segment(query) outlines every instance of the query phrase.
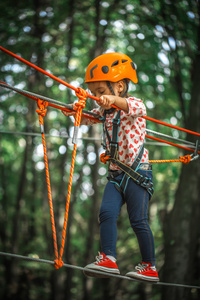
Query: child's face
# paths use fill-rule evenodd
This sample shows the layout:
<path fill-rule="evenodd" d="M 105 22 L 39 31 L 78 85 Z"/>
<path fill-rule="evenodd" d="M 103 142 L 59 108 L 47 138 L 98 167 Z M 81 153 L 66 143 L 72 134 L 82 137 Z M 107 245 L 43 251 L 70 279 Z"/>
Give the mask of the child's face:
<path fill-rule="evenodd" d="M 92 95 L 98 98 L 99 98 L 103 95 L 110 95 L 112 94 L 106 82 L 102 81 L 98 81 L 96 82 L 92 82 L 88 83 L 88 89 L 91 91 Z"/>

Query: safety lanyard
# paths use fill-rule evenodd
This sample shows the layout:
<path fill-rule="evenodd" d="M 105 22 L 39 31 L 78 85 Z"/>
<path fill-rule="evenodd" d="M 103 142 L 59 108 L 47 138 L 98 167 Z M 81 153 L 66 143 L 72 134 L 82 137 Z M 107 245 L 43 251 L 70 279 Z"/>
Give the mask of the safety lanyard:
<path fill-rule="evenodd" d="M 112 121 L 112 134 L 111 139 L 108 131 L 108 129 L 106 125 L 106 117 L 107 113 L 106 110 L 105 110 L 103 118 L 103 139 L 104 143 L 103 146 L 112 158 L 113 157 L 118 158 L 115 156 L 118 156 L 118 139 L 120 120 L 121 114 L 121 110 L 118 111 L 115 117 Z M 107 137 L 109 144 L 109 150 L 107 147 L 106 141 L 106 137 Z"/>

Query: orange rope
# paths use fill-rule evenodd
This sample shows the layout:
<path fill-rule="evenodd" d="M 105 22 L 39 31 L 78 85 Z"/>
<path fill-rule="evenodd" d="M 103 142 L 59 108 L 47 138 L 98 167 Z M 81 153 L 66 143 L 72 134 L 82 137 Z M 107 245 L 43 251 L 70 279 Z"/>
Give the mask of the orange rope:
<path fill-rule="evenodd" d="M 50 178 L 49 171 L 46 146 L 44 131 L 43 128 L 43 118 L 46 114 L 47 110 L 46 108 L 48 104 L 48 102 L 38 99 L 37 102 L 38 109 L 36 109 L 37 114 L 38 112 L 39 118 L 39 124 L 41 127 L 42 140 L 43 144 L 44 157 L 45 165 L 46 177 L 48 193 L 49 202 L 51 221 L 52 225 L 53 239 L 54 249 L 56 260 L 58 259 L 58 253 L 57 240 L 55 224 L 53 208 L 53 204 L 51 190 Z"/>
<path fill-rule="evenodd" d="M 106 164 L 109 159 L 110 159 L 110 155 L 106 155 L 106 153 L 102 153 L 100 156 L 100 161 L 105 164 Z"/>
<path fill-rule="evenodd" d="M 163 160 L 149 160 L 149 163 L 162 163 L 177 162 L 181 162 L 185 164 L 188 164 L 191 160 L 192 157 L 190 155 L 186 155 L 182 157 L 180 155 L 179 159 L 175 159 Z"/>
<path fill-rule="evenodd" d="M 167 141 L 166 141 L 162 139 L 147 135 L 144 136 L 147 138 L 148 138 L 161 142 L 177 147 L 183 149 L 193 152 L 195 152 L 195 149 L 191 149 L 187 147 L 185 147 L 181 145 L 177 144 Z M 200 151 L 198 151 L 198 154 L 200 154 Z"/>
<path fill-rule="evenodd" d="M 33 64 L 19 56 L 6 49 L 1 46 L 0 45 L 0 50 L 4 52 L 18 60 L 27 65 L 33 68 L 47 76 L 55 80 L 71 89 L 72 89 L 77 93 L 79 92 L 79 88 L 76 88 L 68 83 L 55 76 L 44 70 Z M 156 119 L 145 116 L 142 116 L 142 118 L 170 127 L 175 129 L 179 130 L 195 135 L 200 136 L 200 133 L 199 133 L 189 130 L 176 126 L 172 125 Z M 86 96 L 94 100 L 99 101 L 99 98 L 93 96 L 89 94 Z M 118 108 L 117 106 L 113 105 L 111 106 L 117 108 Z M 191 149 L 190 150 L 191 152 Z M 200 154 L 200 151 L 199 152 Z"/>
<path fill-rule="evenodd" d="M 47 111 L 46 106 L 47 108 L 48 102 L 38 99 L 37 102 L 38 108 L 36 111 L 39 116 L 39 123 L 41 127 L 44 155 L 45 165 L 47 185 L 50 210 L 51 220 L 52 226 L 53 238 L 55 257 L 55 268 L 58 269 L 63 266 L 62 256 L 63 256 L 65 241 L 69 209 L 70 200 L 72 185 L 73 176 L 75 161 L 77 145 L 75 141 L 74 146 L 72 157 L 71 167 L 69 181 L 65 212 L 62 236 L 61 246 L 59 256 L 58 254 L 58 250 L 56 232 L 55 222 L 54 217 L 52 197 L 51 190 L 49 171 L 47 155 L 46 147 L 45 138 L 43 127 L 43 119 Z M 85 106 L 86 99 L 88 94 L 84 89 L 78 88 L 76 94 L 79 99 L 78 103 L 76 103 L 75 127 L 77 130 L 80 125 L 81 121 L 82 110 Z M 77 134 L 77 131 L 73 133 Z"/>
<path fill-rule="evenodd" d="M 47 101 L 49 106 L 50 106 L 54 108 L 59 109 L 63 111 L 71 112 L 72 110 L 73 109 L 69 109 L 65 107 L 62 107 L 58 105 L 51 103 Z M 96 122 L 96 123 L 100 123 L 103 122 L 98 119 L 94 117 L 89 115 L 89 114 L 86 113 L 88 112 L 83 112 L 82 115 L 86 118 L 90 119 Z M 20 94 L 36 101 L 37 103 L 38 99 L 43 100 L 38 97 L 35 97 L 26 93 L 21 92 L 17 91 L 14 91 Z M 12 87 L 11 86 L 2 81 L 0 81 L 0 83 L 7 85 L 8 87 Z"/>
<path fill-rule="evenodd" d="M 149 163 L 162 163 L 177 162 L 181 162 L 185 164 L 188 164 L 191 160 L 192 159 L 191 155 L 186 155 L 182 157 L 180 155 L 179 159 L 175 159 L 161 160 L 149 160 Z M 102 153 L 100 156 L 100 161 L 105 164 L 106 164 L 108 160 L 109 162 L 110 156 L 108 155 L 105 154 L 107 153 Z"/>
<path fill-rule="evenodd" d="M 43 126 L 43 118 L 46 114 L 47 111 L 46 107 L 48 106 L 48 102 L 38 99 L 37 98 L 37 103 L 38 109 L 36 109 L 37 114 L 38 112 L 39 118 L 39 125 L 42 126 Z"/>
<path fill-rule="evenodd" d="M 68 217 L 70 200 L 72 184 L 73 175 L 75 162 L 76 152 L 77 148 L 77 144 L 75 142 L 74 147 L 72 157 L 71 167 L 69 180 L 67 197 L 65 213 L 63 229 L 61 247 L 59 257 L 59 259 L 55 261 L 55 268 L 57 269 L 63 265 L 62 258 L 64 249 L 66 232 L 67 226 Z M 75 118 L 75 124 L 73 124 L 77 127 L 79 127 L 81 122 L 81 114 L 82 110 L 85 106 L 85 104 L 87 97 L 88 93 L 84 90 L 80 88 L 78 88 L 78 92 L 77 90 L 76 95 L 79 99 L 79 102 L 75 104 L 77 108 Z"/>
<path fill-rule="evenodd" d="M 199 133 L 186 129 L 173 125 L 170 124 L 156 119 L 150 117 L 144 116 L 143 117 L 144 119 L 149 120 L 156 123 L 169 127 L 182 131 L 195 135 L 200 136 L 200 133 Z"/>

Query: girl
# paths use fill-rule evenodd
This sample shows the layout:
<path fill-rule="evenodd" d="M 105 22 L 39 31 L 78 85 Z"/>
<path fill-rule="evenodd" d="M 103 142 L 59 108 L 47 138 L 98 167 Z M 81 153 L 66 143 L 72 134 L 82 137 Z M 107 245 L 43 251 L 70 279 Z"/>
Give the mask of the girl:
<path fill-rule="evenodd" d="M 85 81 L 89 89 L 94 96 L 99 98 L 98 104 L 100 107 L 92 111 L 101 116 L 103 121 L 104 145 L 106 151 L 101 160 L 109 160 L 108 177 L 108 182 L 105 188 L 99 214 L 100 230 L 100 236 L 102 252 L 96 257 L 96 261 L 86 266 L 84 272 L 86 275 L 103 277 L 89 271 L 89 269 L 103 271 L 107 273 L 120 274 L 116 261 L 117 225 L 117 219 L 123 204 L 126 203 L 130 223 L 137 237 L 142 258 L 142 262 L 137 266 L 135 271 L 128 272 L 125 276 L 148 281 L 160 281 L 155 266 L 155 260 L 154 241 L 152 233 L 147 220 L 148 203 L 153 193 L 152 174 L 151 166 L 148 162 L 148 151 L 144 149 L 145 127 L 146 127 L 145 120 L 141 117 L 146 115 L 146 110 L 145 106 L 141 100 L 131 96 L 127 93 L 129 80 L 135 83 L 138 82 L 134 63 L 128 56 L 121 53 L 106 53 L 95 58 L 89 65 L 86 70 Z M 94 124 L 94 121 L 82 118 L 81 124 Z M 74 113 L 62 112 L 68 116 Z M 114 104 L 118 109 L 113 108 Z"/>

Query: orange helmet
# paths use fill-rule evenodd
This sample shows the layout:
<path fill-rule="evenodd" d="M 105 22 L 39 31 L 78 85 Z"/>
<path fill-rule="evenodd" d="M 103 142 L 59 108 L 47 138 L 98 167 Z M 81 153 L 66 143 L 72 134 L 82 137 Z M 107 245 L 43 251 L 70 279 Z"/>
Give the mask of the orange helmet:
<path fill-rule="evenodd" d="M 98 81 L 107 81 L 116 82 L 120 80 L 127 79 L 128 79 L 136 83 L 138 82 L 137 76 L 135 68 L 135 65 L 131 59 L 126 55 L 121 53 L 115 53 L 106 53 L 99 56 L 94 59 L 88 66 L 86 70 L 85 81 L 85 83 L 93 82 Z"/>

